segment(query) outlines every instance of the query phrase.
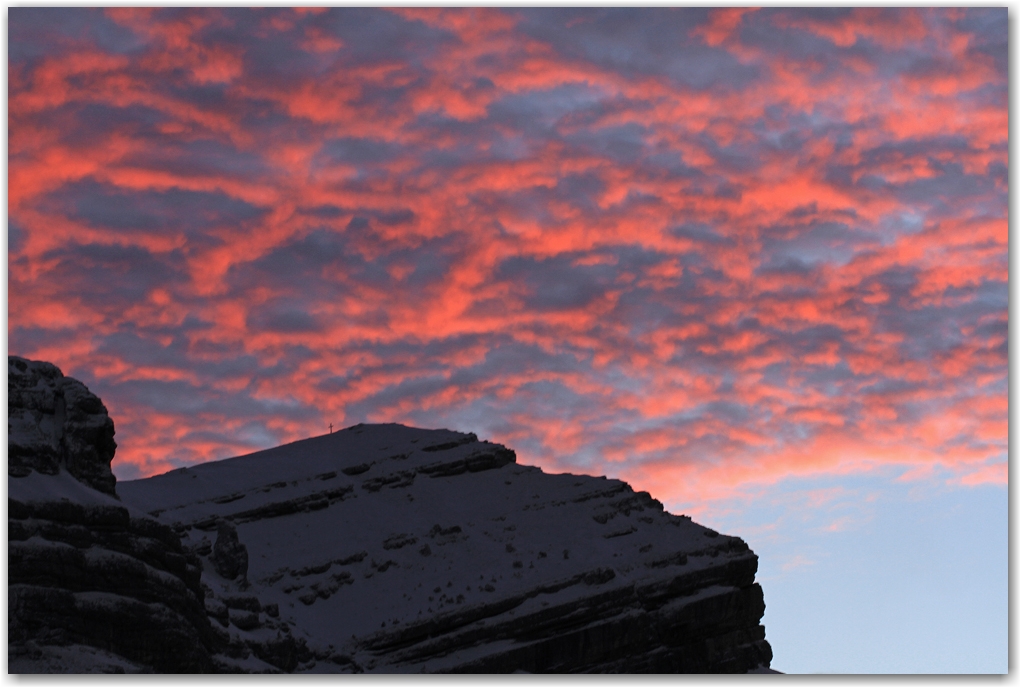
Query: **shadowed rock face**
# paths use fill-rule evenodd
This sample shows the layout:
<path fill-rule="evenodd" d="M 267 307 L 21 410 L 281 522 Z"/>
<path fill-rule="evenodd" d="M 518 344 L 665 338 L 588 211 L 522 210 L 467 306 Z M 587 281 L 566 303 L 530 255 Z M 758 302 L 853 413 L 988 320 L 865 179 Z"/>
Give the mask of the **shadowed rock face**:
<path fill-rule="evenodd" d="M 218 535 L 210 559 L 217 573 L 226 579 L 233 580 L 239 577 L 242 583 L 246 582 L 248 565 L 248 554 L 246 548 L 238 540 L 236 528 L 230 521 L 220 521 L 218 528 Z"/>
<path fill-rule="evenodd" d="M 390 425 L 359 425 L 333 434 L 304 440 L 247 456 L 191 467 L 119 485 L 122 498 L 179 531 L 186 546 L 207 561 L 202 577 L 219 620 L 237 644 L 258 636 L 267 622 L 284 622 L 307 649 L 288 669 L 297 672 L 742 672 L 769 666 L 772 654 L 760 621 L 765 609 L 761 587 L 754 580 L 758 559 L 742 541 L 665 512 L 660 502 L 620 481 L 581 475 L 552 475 L 517 463 L 514 451 L 465 433 Z M 231 547 L 244 546 L 249 563 L 246 581 L 218 560 L 217 548 L 228 539 Z M 240 593 L 254 598 L 241 611 L 236 598 Z M 224 534 L 223 522 L 233 522 L 237 539 Z"/>
<path fill-rule="evenodd" d="M 33 671 L 31 664 L 32 651 L 45 655 L 45 649 L 54 647 L 87 646 L 125 658 L 134 671 L 179 672 L 211 672 L 215 670 L 210 649 L 223 643 L 212 630 L 203 605 L 198 559 L 184 551 L 175 532 L 147 518 L 132 518 L 126 508 L 110 504 L 79 504 L 67 501 L 38 501 L 25 503 L 12 498 L 9 502 L 9 656 L 11 672 L 50 672 L 45 666 Z"/>
<path fill-rule="evenodd" d="M 754 580 L 758 559 L 739 538 L 726 536 L 664 511 L 661 503 L 617 480 L 570 474 L 553 475 L 517 463 L 514 451 L 461 432 L 368 424 L 252 454 L 115 485 L 111 472 L 113 425 L 99 399 L 50 364 L 9 358 L 9 670 L 13 672 L 744 672 L 768 667 L 772 655 L 760 622 L 765 607 L 761 588 Z"/>
<path fill-rule="evenodd" d="M 212 628 L 202 600 L 200 560 L 182 547 L 179 536 L 168 527 L 118 502 L 110 463 L 115 451 L 114 426 L 102 402 L 78 381 L 64 376 L 55 365 L 9 356 L 8 601 L 9 670 L 13 673 L 52 672 L 211 672 L 218 669 L 213 654 L 228 642 Z"/>
<path fill-rule="evenodd" d="M 101 400 L 93 394 L 78 380 L 64 376 L 60 369 L 50 363 L 31 361 L 15 356 L 9 356 L 8 398 L 9 414 L 9 476 L 25 476 L 30 469 L 53 476 L 62 467 L 81 482 L 103 493 L 115 495 L 116 478 L 109 467 L 116 449 L 114 424 Z"/>

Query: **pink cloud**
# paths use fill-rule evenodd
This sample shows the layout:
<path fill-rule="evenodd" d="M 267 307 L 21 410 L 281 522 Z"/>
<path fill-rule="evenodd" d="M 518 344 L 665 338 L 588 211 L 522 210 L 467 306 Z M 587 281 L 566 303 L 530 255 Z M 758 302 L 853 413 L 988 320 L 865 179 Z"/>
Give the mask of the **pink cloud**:
<path fill-rule="evenodd" d="M 641 59 L 634 44 L 585 54 L 556 31 L 587 30 L 595 21 L 546 24 L 537 34 L 520 11 L 399 9 L 358 13 L 110 8 L 81 22 L 111 21 L 134 40 L 130 58 L 90 37 L 57 41 L 32 60 L 16 58 L 31 16 L 13 12 L 9 107 L 10 339 L 13 353 L 50 360 L 95 383 L 118 423 L 118 462 L 141 475 L 319 433 L 327 425 L 367 420 L 456 425 L 514 445 L 523 460 L 558 469 L 612 471 L 663 497 L 719 499 L 747 484 L 773 484 L 789 476 L 948 465 L 965 485 L 1000 479 L 984 462 L 1005 454 L 1007 225 L 1005 80 L 993 51 L 950 10 L 856 11 L 824 17 L 794 10 L 713 10 L 659 57 L 697 58 L 726 75 L 696 85 Z M 953 70 L 885 69 L 885 55 L 917 52 Z M 666 17 L 645 13 L 644 32 Z"/>

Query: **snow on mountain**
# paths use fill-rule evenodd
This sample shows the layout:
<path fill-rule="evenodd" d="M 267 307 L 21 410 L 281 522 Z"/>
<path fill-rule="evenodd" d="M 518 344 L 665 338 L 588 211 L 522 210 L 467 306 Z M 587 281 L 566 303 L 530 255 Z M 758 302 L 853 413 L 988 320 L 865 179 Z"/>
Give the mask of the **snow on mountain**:
<path fill-rule="evenodd" d="M 766 672 L 772 655 L 760 622 L 764 609 L 762 589 L 754 581 L 758 560 L 741 539 L 720 534 L 663 510 L 661 503 L 615 479 L 545 472 L 518 464 L 512 450 L 465 433 L 387 425 L 363 425 L 240 457 L 171 471 L 151 478 L 115 484 L 108 467 L 114 451 L 113 425 L 99 399 L 53 366 L 9 357 L 9 670 L 13 672 Z"/>
<path fill-rule="evenodd" d="M 389 672 L 529 670 L 745 670 L 769 663 L 771 654 L 758 621 L 764 610 L 760 587 L 753 583 L 757 559 L 742 542 L 663 511 L 661 503 L 619 481 L 571 474 L 552 475 L 516 463 L 513 451 L 466 434 L 389 424 L 360 426 L 237 458 L 210 463 L 118 485 L 122 501 L 175 528 L 187 547 L 205 558 L 203 581 L 211 598 L 248 594 L 279 617 L 260 614 L 261 627 L 226 626 L 239 640 L 247 633 L 272 633 L 285 624 L 318 657 L 295 667 L 300 671 L 360 670 Z M 231 521 L 249 557 L 246 578 L 225 579 L 213 562 L 218 525 Z M 719 656 L 703 656 L 715 644 Z"/>

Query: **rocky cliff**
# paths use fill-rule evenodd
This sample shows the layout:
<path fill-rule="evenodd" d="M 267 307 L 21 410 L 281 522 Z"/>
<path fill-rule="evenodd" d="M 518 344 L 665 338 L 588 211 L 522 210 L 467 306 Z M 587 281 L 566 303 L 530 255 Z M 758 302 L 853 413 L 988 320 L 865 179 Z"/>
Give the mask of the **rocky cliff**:
<path fill-rule="evenodd" d="M 103 493 L 114 495 L 116 480 L 109 466 L 116 450 L 113 422 L 102 402 L 79 381 L 65 376 L 51 363 L 30 361 L 9 355 L 8 393 L 9 397 L 9 476 L 24 476 L 33 470 L 41 474 L 56 475 L 62 468 L 83 483 Z"/>
<path fill-rule="evenodd" d="M 196 466 L 116 485 L 122 504 L 73 480 L 69 473 L 11 478 L 11 645 L 52 648 L 50 656 L 31 665 L 62 665 L 86 665 L 81 653 L 100 650 L 99 665 L 161 671 L 416 672 L 737 672 L 767 668 L 772 656 L 760 622 L 764 609 L 762 590 L 754 581 L 758 560 L 745 543 L 664 511 L 658 501 L 618 480 L 552 473 L 517 464 L 513 450 L 457 432 L 390 425 L 361 425 L 247 456 Z M 65 488 L 70 505 L 35 498 L 45 480 L 73 482 L 127 517 L 82 504 L 82 494 Z M 144 640 L 113 637 L 137 631 L 125 618 L 153 624 L 177 644 L 159 656 Z M 118 628 L 97 639 L 82 627 L 94 628 L 103 612 Z M 107 595 L 117 594 L 128 602 L 106 603 Z"/>
<path fill-rule="evenodd" d="M 65 377 L 55 366 L 11 356 L 9 360 L 8 599 L 9 671 L 14 672 L 62 672 L 129 671 L 204 672 L 218 669 L 211 656 L 228 640 L 216 634 L 205 612 L 199 560 L 183 548 L 179 538 L 171 529 L 118 501 L 110 465 L 115 450 L 114 425 L 101 401 L 77 380 Z"/>

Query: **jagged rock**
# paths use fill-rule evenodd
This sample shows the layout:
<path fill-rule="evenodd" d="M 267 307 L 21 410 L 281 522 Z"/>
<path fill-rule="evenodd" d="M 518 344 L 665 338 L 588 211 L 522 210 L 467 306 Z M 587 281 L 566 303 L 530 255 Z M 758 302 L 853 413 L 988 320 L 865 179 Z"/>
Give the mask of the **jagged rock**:
<path fill-rule="evenodd" d="M 31 469 L 43 474 L 56 475 L 61 466 L 80 481 L 106 494 L 115 495 L 116 479 L 109 468 L 116 449 L 114 424 L 102 402 L 78 380 L 64 376 L 60 369 L 49 363 L 32 361 L 9 355 L 8 397 L 9 475 L 14 477 L 25 476 Z"/>
<path fill-rule="evenodd" d="M 113 424 L 102 403 L 78 381 L 64 376 L 54 365 L 9 356 L 8 606 L 9 672 L 207 672 L 215 669 L 213 656 L 223 641 L 212 629 L 204 607 L 200 559 L 184 549 L 175 531 L 117 500 L 110 464 L 115 449 Z"/>
<path fill-rule="evenodd" d="M 578 475 L 552 475 L 518 464 L 512 450 L 458 432 L 421 430 L 395 425 L 362 425 L 334 434 L 120 485 L 124 502 L 145 507 L 197 545 L 211 520 L 233 522 L 250 555 L 248 596 L 256 599 L 268 618 L 251 635 L 278 626 L 309 654 L 288 653 L 288 660 L 246 638 L 254 655 L 284 670 L 299 672 L 741 672 L 768 667 L 772 654 L 760 622 L 764 609 L 762 589 L 754 581 L 758 560 L 745 543 L 664 511 L 661 503 L 619 481 Z M 204 576 L 224 600 L 238 594 L 242 583 Z"/>
<path fill-rule="evenodd" d="M 242 630 L 253 630 L 261 626 L 258 613 L 241 610 L 230 609 L 229 614 L 230 621 L 233 625 Z"/>
<path fill-rule="evenodd" d="M 86 645 L 72 644 L 61 646 L 41 645 L 31 640 L 22 644 L 9 646 L 8 661 L 10 673 L 27 674 L 64 673 L 71 674 L 105 673 L 110 674 L 139 673 L 151 672 L 150 668 L 128 661 L 121 656 Z"/>
<path fill-rule="evenodd" d="M 221 598 L 225 605 L 229 608 L 247 611 L 257 613 L 261 611 L 262 607 L 257 597 L 252 595 L 226 595 Z"/>
<path fill-rule="evenodd" d="M 618 481 L 577 475 L 552 475 L 516 463 L 514 451 L 465 433 L 368 424 L 246 456 L 116 485 L 108 467 L 114 451 L 113 426 L 100 400 L 53 366 L 13 357 L 9 357 L 9 670 L 13 672 L 743 672 L 767 668 L 772 654 L 760 622 L 764 609 L 763 591 L 754 581 L 758 560 L 744 542 L 666 512 L 657 500 Z"/>
<path fill-rule="evenodd" d="M 301 662 L 307 661 L 312 658 L 312 654 L 308 648 L 304 640 L 299 640 L 287 634 L 278 634 L 273 637 L 259 641 L 250 641 L 248 647 L 261 660 L 285 672 L 293 672 Z"/>
<path fill-rule="evenodd" d="M 23 502 L 9 498 L 9 643 L 16 648 L 31 642 L 50 646 L 85 645 L 123 657 L 133 665 L 160 672 L 207 672 L 214 668 L 210 657 L 218 642 L 210 630 L 203 603 L 198 560 L 186 553 L 170 529 L 151 520 L 131 517 L 126 508 L 111 505 L 89 506 L 67 502 Z M 60 477 L 39 477 L 35 479 L 56 480 Z M 18 672 L 18 665 L 12 664 L 12 672 Z"/>
<path fill-rule="evenodd" d="M 239 541 L 236 527 L 232 523 L 225 521 L 220 521 L 218 528 L 217 538 L 212 550 L 211 560 L 217 573 L 229 580 L 239 578 L 246 580 L 248 568 L 248 552 L 246 547 Z"/>
<path fill-rule="evenodd" d="M 226 627 L 229 623 L 229 609 L 220 599 L 206 597 L 205 602 L 205 609 L 208 616 L 218 621 L 222 626 Z"/>

